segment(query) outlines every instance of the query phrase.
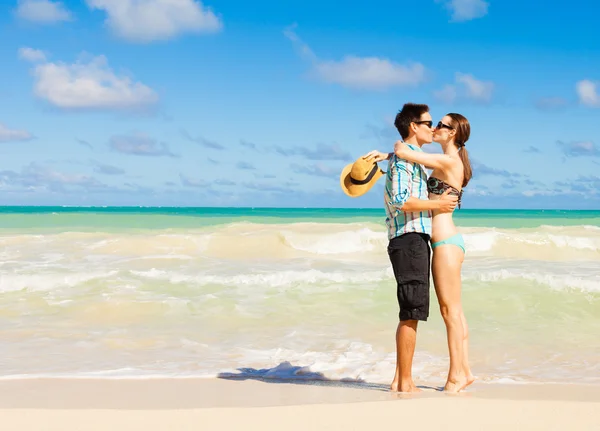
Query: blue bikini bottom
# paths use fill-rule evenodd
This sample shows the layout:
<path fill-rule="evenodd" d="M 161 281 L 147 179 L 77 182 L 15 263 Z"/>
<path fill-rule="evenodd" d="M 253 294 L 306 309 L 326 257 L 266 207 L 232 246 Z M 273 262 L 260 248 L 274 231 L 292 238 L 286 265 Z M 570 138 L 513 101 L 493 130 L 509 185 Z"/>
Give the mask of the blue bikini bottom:
<path fill-rule="evenodd" d="M 431 244 L 432 249 L 442 245 L 449 244 L 455 245 L 462 249 L 464 254 L 466 251 L 463 236 L 459 233 L 456 234 L 444 240 L 439 241 Z"/>

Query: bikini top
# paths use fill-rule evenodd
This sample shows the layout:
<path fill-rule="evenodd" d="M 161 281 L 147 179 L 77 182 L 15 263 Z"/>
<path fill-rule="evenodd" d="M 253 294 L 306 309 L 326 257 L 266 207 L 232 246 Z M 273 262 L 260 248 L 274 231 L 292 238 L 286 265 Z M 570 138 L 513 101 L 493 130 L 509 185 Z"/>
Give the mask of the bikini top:
<path fill-rule="evenodd" d="M 458 196 L 458 209 L 461 206 L 462 190 L 459 190 L 440 179 L 432 176 L 428 178 L 427 183 L 428 192 L 439 195 L 443 194 L 446 190 L 450 189 L 451 190 L 450 194 L 453 195 Z"/>

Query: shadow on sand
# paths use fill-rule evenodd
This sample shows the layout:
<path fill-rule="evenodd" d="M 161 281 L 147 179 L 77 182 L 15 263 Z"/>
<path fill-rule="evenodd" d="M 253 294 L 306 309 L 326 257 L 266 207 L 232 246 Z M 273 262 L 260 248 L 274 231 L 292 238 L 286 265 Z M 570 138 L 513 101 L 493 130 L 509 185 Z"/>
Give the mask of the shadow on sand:
<path fill-rule="evenodd" d="M 286 361 L 281 363 L 275 367 L 266 369 L 244 368 L 238 368 L 239 373 L 218 373 L 217 378 L 229 380 L 254 380 L 268 383 L 308 385 L 328 387 L 336 387 L 356 389 L 364 389 L 387 392 L 391 392 L 388 384 L 370 383 L 360 379 L 345 378 L 337 380 L 326 378 L 323 373 L 311 371 L 309 367 L 295 366 Z M 441 391 L 442 387 L 422 386 L 417 386 L 422 389 Z"/>

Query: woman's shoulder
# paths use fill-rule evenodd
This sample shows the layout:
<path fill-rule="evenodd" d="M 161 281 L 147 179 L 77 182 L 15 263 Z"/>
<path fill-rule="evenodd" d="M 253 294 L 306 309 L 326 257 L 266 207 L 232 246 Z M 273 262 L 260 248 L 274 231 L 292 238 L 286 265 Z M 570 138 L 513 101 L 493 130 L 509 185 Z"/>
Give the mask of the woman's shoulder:
<path fill-rule="evenodd" d="M 451 175 L 452 176 L 460 176 L 462 177 L 464 169 L 463 163 L 459 155 L 455 154 L 457 155 L 447 156 L 452 160 L 449 164 L 449 169 L 447 169 L 447 173 Z"/>

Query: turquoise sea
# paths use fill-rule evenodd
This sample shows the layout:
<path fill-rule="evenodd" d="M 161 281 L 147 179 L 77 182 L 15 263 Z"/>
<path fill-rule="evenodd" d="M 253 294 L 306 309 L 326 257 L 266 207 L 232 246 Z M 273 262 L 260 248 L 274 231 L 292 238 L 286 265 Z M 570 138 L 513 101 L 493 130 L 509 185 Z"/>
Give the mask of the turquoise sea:
<path fill-rule="evenodd" d="M 383 209 L 198 208 L 148 208 L 0 207 L 0 378 L 48 376 L 112 378 L 201 377 L 245 373 L 281 379 L 352 379 L 388 384 L 393 374 L 397 315 L 394 280 L 386 252 L 387 243 Z M 467 253 L 463 269 L 463 300 L 470 331 L 472 369 L 482 382 L 580 382 L 600 385 L 600 211 L 462 210 L 455 213 L 455 220 L 466 241 Z M 430 321 L 420 325 L 414 371 L 417 381 L 442 385 L 448 366 L 445 333 L 433 291 Z"/>
<path fill-rule="evenodd" d="M 141 228 L 161 228 L 198 227 L 244 220 L 259 223 L 297 222 L 316 221 L 323 222 L 350 221 L 362 221 L 380 223 L 385 216 L 383 209 L 373 208 L 358 209 L 350 208 L 246 208 L 224 207 L 58 207 L 37 207 L 14 206 L 0 208 L 0 214 L 4 222 L 3 227 L 16 227 L 31 228 L 40 224 L 63 228 L 74 222 L 83 227 L 103 226 L 108 227 L 129 227 L 133 224 Z M 600 226 L 600 211 L 578 210 L 481 210 L 463 209 L 456 212 L 454 217 L 457 223 L 472 226 L 507 228 L 537 227 L 544 225 L 567 226 L 585 225 Z M 52 214 L 52 218 L 40 217 Z M 175 223 L 173 217 L 178 217 Z"/>

